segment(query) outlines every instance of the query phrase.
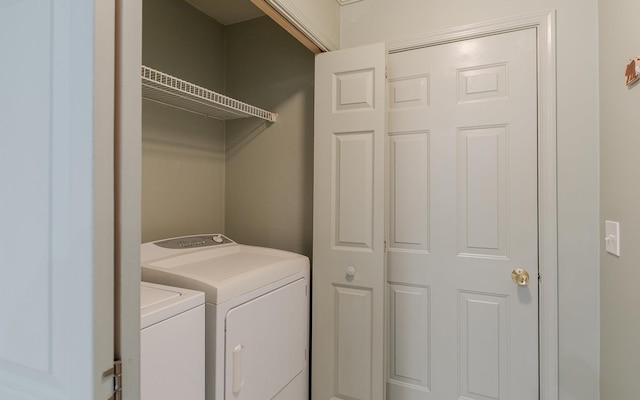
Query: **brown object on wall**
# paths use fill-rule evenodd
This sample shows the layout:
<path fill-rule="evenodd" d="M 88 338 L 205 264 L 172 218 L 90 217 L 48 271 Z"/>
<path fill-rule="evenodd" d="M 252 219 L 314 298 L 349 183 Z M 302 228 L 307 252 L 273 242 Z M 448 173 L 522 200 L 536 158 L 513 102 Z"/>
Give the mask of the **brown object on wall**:
<path fill-rule="evenodd" d="M 639 77 L 638 74 L 636 67 L 640 61 L 640 57 L 636 57 L 636 58 L 631 60 L 629 64 L 627 64 L 625 72 L 625 82 L 627 86 L 637 81 Z"/>

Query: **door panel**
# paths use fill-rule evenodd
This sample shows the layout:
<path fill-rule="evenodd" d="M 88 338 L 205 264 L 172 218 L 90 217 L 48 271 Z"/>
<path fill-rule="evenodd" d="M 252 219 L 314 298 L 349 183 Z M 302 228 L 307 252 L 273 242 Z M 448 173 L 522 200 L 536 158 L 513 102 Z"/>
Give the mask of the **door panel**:
<path fill-rule="evenodd" d="M 335 397 L 349 399 L 371 399 L 372 384 L 371 380 L 372 364 L 372 353 L 373 337 L 371 328 L 373 321 L 372 290 L 335 286 L 335 295 L 337 328 L 336 337 L 336 364 L 335 374 L 336 388 Z"/>
<path fill-rule="evenodd" d="M 384 169 L 385 95 L 385 45 L 375 45 L 361 48 L 319 54 L 316 59 L 314 164 L 314 214 L 312 376 L 312 397 L 316 400 L 344 399 L 355 400 L 383 399 L 384 382 L 383 368 L 384 262 Z"/>
<path fill-rule="evenodd" d="M 404 132 L 389 135 L 388 143 L 389 161 L 389 208 L 394 211 L 389 215 L 388 228 L 389 248 L 411 250 L 427 252 L 429 239 L 429 132 Z"/>
<path fill-rule="evenodd" d="M 508 299 L 503 296 L 460 291 L 459 296 L 459 338 L 460 392 L 462 396 L 471 399 L 508 399 L 508 380 L 504 379 L 508 373 L 508 341 L 503 339 L 507 337 L 509 324 L 507 311 L 509 307 Z"/>
<path fill-rule="evenodd" d="M 40 1 L 0 1 L 0 49 L 3 59 L 0 65 L 0 118 L 3 125 L 3 143 L 0 147 L 0 181 L 4 182 L 0 202 L 0 253 L 3 257 L 2 270 L 3 289 L 0 293 L 0 312 L 3 327 L 0 331 L 0 399 L 75 399 L 107 398 L 113 390 L 113 378 L 102 378 L 102 372 L 113 365 L 114 318 L 113 313 L 113 108 L 114 2 Z"/>
<path fill-rule="evenodd" d="M 429 296 L 430 288 L 417 286 L 394 284 L 389 284 L 389 318 L 391 322 L 389 336 L 389 381 L 396 381 L 428 391 L 430 387 L 430 368 L 431 364 L 429 343 L 428 339 L 430 335 L 430 305 Z M 397 398 L 393 395 L 389 394 L 388 398 Z"/>
<path fill-rule="evenodd" d="M 388 204 L 389 248 L 387 254 L 387 275 L 390 307 L 389 317 L 387 397 L 395 399 L 441 399 L 445 398 L 538 400 L 538 343 L 537 108 L 536 36 L 534 28 L 392 54 L 389 58 L 388 167 Z M 413 297 L 401 292 L 407 288 L 428 288 L 428 307 L 414 300 L 401 307 L 399 302 Z M 527 268 L 531 278 L 528 286 L 519 287 L 511 280 L 511 271 L 518 267 Z M 399 345 L 398 334 L 404 335 L 419 358 Z M 398 374 L 399 357 L 416 372 Z M 416 380 L 423 375 L 425 359 L 430 363 L 426 377 Z M 413 336 L 416 332 L 424 332 L 422 344 Z M 412 318 L 401 317 L 410 310 Z M 400 379 L 400 375 L 414 379 Z"/>
<path fill-rule="evenodd" d="M 373 209 L 373 179 L 374 175 L 373 166 L 373 132 L 350 132 L 348 133 L 337 133 L 332 136 L 333 143 L 332 156 L 334 172 L 332 186 L 335 191 L 335 199 L 333 200 L 331 220 L 335 227 L 335 235 L 334 246 L 349 248 L 359 248 L 371 250 L 373 242 L 373 222 L 371 217 Z"/>
<path fill-rule="evenodd" d="M 507 186 L 508 165 L 507 160 L 507 126 L 490 126 L 458 129 L 458 194 L 459 248 L 459 254 L 499 256 L 505 257 L 508 233 Z"/>
<path fill-rule="evenodd" d="M 35 375 L 41 373 L 50 374 L 51 355 L 49 339 L 51 312 L 48 306 L 51 295 L 50 278 L 50 230 L 59 227 L 51 222 L 51 203 L 55 195 L 50 189 L 52 178 L 48 166 L 52 163 L 62 161 L 52 157 L 51 148 L 54 139 L 65 140 L 64 132 L 56 132 L 58 137 L 52 137 L 49 126 L 53 107 L 50 100 L 51 43 L 28 35 L 29 30 L 39 28 L 48 33 L 53 28 L 50 19 L 52 5 L 43 3 L 33 7 L 27 2 L 0 5 L 0 23 L 5 30 L 0 41 L 0 47 L 4 52 L 1 70 L 3 76 L 2 119 L 4 127 L 3 144 L 0 148 L 0 163 L 3 186 L 0 202 L 0 221 L 4 229 L 0 236 L 4 261 L 3 282 L 23 282 L 29 289 L 10 283 L 3 292 L 0 304 L 0 312 L 10 329 L 0 329 L 0 344 L 21 343 L 21 345 L 0 345 L 0 357 L 5 368 L 23 369 Z M 42 251 L 31 251 L 29 241 L 15 239 L 25 234 L 36 243 L 46 244 Z M 9 77 L 16 76 L 27 69 L 32 75 L 28 85 Z M 18 43 L 14 43 L 15 36 L 24 38 L 22 44 L 32 49 L 23 56 Z M 20 24 L 19 17 L 28 15 L 31 23 Z M 30 110 L 35 111 L 44 118 L 31 118 Z M 14 304 L 25 304 L 25 309 L 16 308 Z M 22 171 L 22 176 L 16 177 L 14 171 Z M 12 93 L 14 97 L 10 99 L 5 93 Z M 13 59 L 19 62 L 6 63 Z"/>

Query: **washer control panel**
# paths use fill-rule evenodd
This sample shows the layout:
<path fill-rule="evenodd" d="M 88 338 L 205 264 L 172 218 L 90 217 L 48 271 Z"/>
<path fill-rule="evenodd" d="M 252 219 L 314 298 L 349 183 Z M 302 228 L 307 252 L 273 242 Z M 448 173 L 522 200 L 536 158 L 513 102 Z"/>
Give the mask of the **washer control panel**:
<path fill-rule="evenodd" d="M 207 247 L 229 244 L 235 244 L 235 242 L 221 234 L 211 234 L 205 235 L 188 236 L 173 238 L 156 242 L 153 243 L 160 247 L 170 249 L 185 249 Z"/>

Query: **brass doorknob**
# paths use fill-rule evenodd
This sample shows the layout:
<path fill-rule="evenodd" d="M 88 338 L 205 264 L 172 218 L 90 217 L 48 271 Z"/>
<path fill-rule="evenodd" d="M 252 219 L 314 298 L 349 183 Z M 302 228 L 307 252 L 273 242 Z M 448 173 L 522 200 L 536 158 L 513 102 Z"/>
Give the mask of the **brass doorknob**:
<path fill-rule="evenodd" d="M 513 280 L 517 285 L 522 286 L 527 286 L 529 281 L 529 275 L 527 271 L 525 269 L 521 268 L 517 268 L 513 270 L 511 275 Z"/>

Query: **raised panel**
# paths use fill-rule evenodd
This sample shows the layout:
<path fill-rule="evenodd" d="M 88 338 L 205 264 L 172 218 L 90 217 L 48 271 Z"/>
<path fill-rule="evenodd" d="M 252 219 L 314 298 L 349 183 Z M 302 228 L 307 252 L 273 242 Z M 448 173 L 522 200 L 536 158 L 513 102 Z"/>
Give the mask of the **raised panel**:
<path fill-rule="evenodd" d="M 461 398 L 477 400 L 486 400 L 491 399 L 500 400 L 508 398 L 508 373 L 509 369 L 508 360 L 509 337 L 508 298 L 500 295 L 465 292 L 459 292 L 459 353 L 460 357 L 459 364 L 460 375 L 459 388 Z"/>
<path fill-rule="evenodd" d="M 406 249 L 428 251 L 429 227 L 429 132 L 411 132 L 409 133 L 393 133 L 389 135 L 389 188 L 390 192 L 389 203 L 389 223 L 390 239 L 389 248 L 394 249 Z"/>
<path fill-rule="evenodd" d="M 430 374 L 431 358 L 430 345 L 431 341 L 430 326 L 430 306 L 429 287 L 424 287 L 389 283 L 389 385 L 409 385 L 424 391 L 430 390 Z M 393 391 L 393 387 L 388 390 Z"/>
<path fill-rule="evenodd" d="M 466 102 L 482 100 L 504 99 L 508 96 L 507 75 L 507 64 L 498 64 L 496 65 L 475 67 L 462 69 L 457 71 L 458 83 L 458 102 L 462 103 Z"/>
<path fill-rule="evenodd" d="M 388 106 L 390 111 L 398 109 L 418 107 L 425 107 L 429 105 L 429 94 L 430 90 L 429 79 L 429 75 L 423 75 L 414 77 L 400 78 L 389 80 L 389 102 Z"/>
<path fill-rule="evenodd" d="M 335 292 L 336 343 L 335 366 L 335 397 L 340 399 L 359 400 L 371 399 L 372 389 L 372 336 L 373 320 L 372 291 L 368 289 L 334 286 Z"/>
<path fill-rule="evenodd" d="M 459 239 L 460 253 L 466 255 L 476 255 L 506 257 L 508 240 L 507 153 L 507 126 L 490 126 L 486 127 L 463 128 L 459 130 L 458 170 L 459 228 L 460 235 Z"/>
<path fill-rule="evenodd" d="M 334 110 L 338 112 L 343 111 L 358 111 L 371 110 L 375 107 L 374 100 L 374 69 L 367 69 L 367 70 L 343 72 L 334 75 Z"/>
<path fill-rule="evenodd" d="M 333 189 L 335 193 L 333 211 L 335 246 L 348 247 L 360 249 L 371 249 L 373 238 L 373 167 L 373 132 L 357 132 L 355 133 L 338 133 L 334 135 L 333 153 L 334 169 Z"/>

